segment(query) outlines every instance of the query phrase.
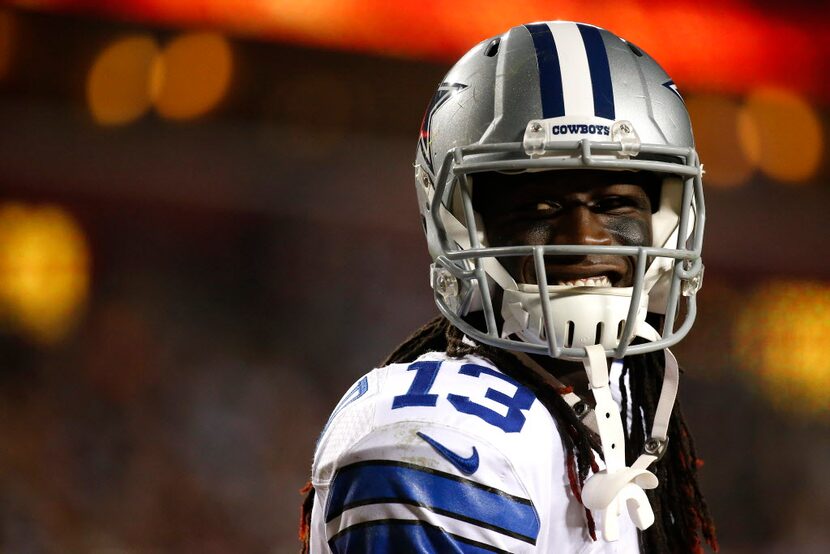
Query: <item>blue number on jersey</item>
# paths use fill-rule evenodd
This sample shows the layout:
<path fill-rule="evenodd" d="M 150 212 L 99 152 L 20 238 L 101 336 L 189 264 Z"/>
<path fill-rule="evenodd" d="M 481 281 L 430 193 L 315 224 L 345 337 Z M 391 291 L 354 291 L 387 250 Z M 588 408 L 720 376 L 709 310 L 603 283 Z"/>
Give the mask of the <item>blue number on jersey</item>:
<path fill-rule="evenodd" d="M 508 407 L 507 415 L 503 415 L 491 409 L 472 401 L 469 397 L 449 393 L 447 398 L 458 411 L 476 416 L 508 433 L 521 431 L 526 419 L 522 411 L 530 408 L 535 398 L 531 391 L 506 375 L 487 367 L 470 364 L 465 364 L 458 369 L 460 374 L 478 378 L 483 374 L 498 378 L 516 387 L 516 392 L 511 396 L 489 387 L 484 397 Z M 428 407 L 436 407 L 438 395 L 429 393 L 442 362 L 438 361 L 420 361 L 410 365 L 406 370 L 417 372 L 412 384 L 405 395 L 398 395 L 393 398 L 392 409 L 417 406 Z"/>
<path fill-rule="evenodd" d="M 412 384 L 406 394 L 394 396 L 392 409 L 405 407 L 420 406 L 435 407 L 437 402 L 438 394 L 427 394 L 434 382 L 441 364 L 441 361 L 421 361 L 411 364 L 406 370 L 417 372 Z"/>
<path fill-rule="evenodd" d="M 460 374 L 479 378 L 482 374 L 491 375 L 515 386 L 517 391 L 511 396 L 489 387 L 484 397 L 508 407 L 507 415 L 503 415 L 491 409 L 471 401 L 469 397 L 453 394 L 448 394 L 448 400 L 458 411 L 476 416 L 508 433 L 521 431 L 527 417 L 521 411 L 529 409 L 535 398 L 531 391 L 506 375 L 487 367 L 470 364 L 464 364 L 459 370 Z"/>

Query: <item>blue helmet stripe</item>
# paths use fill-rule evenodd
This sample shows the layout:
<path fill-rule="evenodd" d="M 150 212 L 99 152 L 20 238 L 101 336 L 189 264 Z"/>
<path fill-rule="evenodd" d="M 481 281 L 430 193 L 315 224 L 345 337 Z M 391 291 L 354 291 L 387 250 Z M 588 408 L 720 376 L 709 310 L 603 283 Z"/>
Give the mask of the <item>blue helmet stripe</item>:
<path fill-rule="evenodd" d="M 540 522 L 534 506 L 530 501 L 455 475 L 403 462 L 375 460 L 352 464 L 339 469 L 331 486 L 326 513 L 326 521 L 330 522 L 348 509 L 371 504 L 389 503 L 422 506 L 436 513 L 464 521 L 533 544 L 540 530 Z"/>
<path fill-rule="evenodd" d="M 607 54 L 599 28 L 581 24 L 577 24 L 583 40 L 588 60 L 593 92 L 595 116 L 615 120 L 615 114 L 614 97 L 609 64 Z"/>
<path fill-rule="evenodd" d="M 565 115 L 563 88 L 559 58 L 553 36 L 547 24 L 542 23 L 524 25 L 530 33 L 534 44 L 539 75 L 542 109 L 544 118 L 559 117 Z"/>
<path fill-rule="evenodd" d="M 334 554 L 361 552 L 391 553 L 396 552 L 441 552 L 459 554 L 482 554 L 505 553 L 503 550 L 449 533 L 441 528 L 421 521 L 401 520 L 381 520 L 355 525 L 334 536 L 328 543 Z"/>

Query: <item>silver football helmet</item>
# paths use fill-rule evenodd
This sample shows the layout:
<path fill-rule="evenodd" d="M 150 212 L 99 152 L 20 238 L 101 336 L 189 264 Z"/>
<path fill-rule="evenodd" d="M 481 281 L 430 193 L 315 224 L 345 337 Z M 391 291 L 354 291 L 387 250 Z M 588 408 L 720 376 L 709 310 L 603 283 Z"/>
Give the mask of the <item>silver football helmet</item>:
<path fill-rule="evenodd" d="M 634 45 L 604 29 L 580 23 L 559 21 L 524 24 L 475 46 L 458 61 L 439 86 L 425 114 L 415 160 L 415 176 L 419 205 L 432 260 L 431 279 L 435 300 L 441 313 L 471 338 L 498 347 L 559 358 L 586 359 L 588 346 L 601 344 L 607 356 L 616 358 L 666 348 L 683 339 L 695 319 L 695 295 L 703 279 L 701 252 L 705 214 L 700 165 L 685 104 L 672 80 L 653 59 Z M 471 195 L 477 172 L 520 172 L 578 168 L 614 171 L 650 171 L 662 176 L 660 200 L 652 216 L 653 243 L 649 246 L 541 245 L 498 247 L 488 246 L 481 217 L 474 208 Z M 636 270 L 631 287 L 571 286 L 549 283 L 545 267 L 546 256 L 607 255 L 630 257 Z M 509 256 L 533 257 L 537 284 L 517 282 L 500 261 Z M 644 322 L 648 311 L 665 315 L 663 328 L 657 333 Z M 467 317 L 480 309 L 484 317 Z M 632 345 L 637 335 L 646 341 Z"/>

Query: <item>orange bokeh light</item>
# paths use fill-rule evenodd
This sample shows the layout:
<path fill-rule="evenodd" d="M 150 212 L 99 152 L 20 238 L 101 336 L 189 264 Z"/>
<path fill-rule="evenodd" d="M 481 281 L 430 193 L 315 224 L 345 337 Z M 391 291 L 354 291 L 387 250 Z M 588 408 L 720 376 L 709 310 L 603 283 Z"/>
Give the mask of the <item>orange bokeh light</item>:
<path fill-rule="evenodd" d="M 696 146 L 706 172 L 706 184 L 722 187 L 735 187 L 746 183 L 752 172 L 753 166 L 739 146 L 738 119 L 741 107 L 736 99 L 714 94 L 691 95 L 686 102 L 693 125 Z"/>
<path fill-rule="evenodd" d="M 151 101 L 150 89 L 151 69 L 158 55 L 158 48 L 154 38 L 144 35 L 132 35 L 117 40 L 105 48 L 96 58 L 88 74 L 86 91 L 89 108 L 94 120 L 103 125 L 119 125 L 131 122 L 139 118 L 149 109 Z"/>
<path fill-rule="evenodd" d="M 153 72 L 153 92 L 155 108 L 160 115 L 167 118 L 180 120 L 193 118 L 204 114 L 217 105 L 228 91 L 232 75 L 233 61 L 231 48 L 227 40 L 221 35 L 210 32 L 197 32 L 186 34 L 176 38 L 166 46 L 157 60 Z"/>
<path fill-rule="evenodd" d="M 821 125 L 815 110 L 801 97 L 787 90 L 765 87 L 754 91 L 750 94 L 739 116 L 740 144 L 747 157 L 771 177 L 785 183 L 805 182 L 813 176 L 818 169 L 824 145 Z"/>
<path fill-rule="evenodd" d="M 51 343 L 61 339 L 70 329 L 80 308 L 87 298 L 90 278 L 90 256 L 86 238 L 79 226 L 69 213 L 56 206 L 32 206 L 16 203 L 0 204 L 0 310 L 24 332 L 40 342 Z"/>
<path fill-rule="evenodd" d="M 758 383 L 771 402 L 783 409 L 810 414 L 830 415 L 830 359 L 827 355 L 827 345 L 830 340 L 830 286 L 820 282 L 783 281 L 769 283 L 758 288 L 747 300 L 743 311 L 735 322 L 735 356 L 751 380 Z"/>

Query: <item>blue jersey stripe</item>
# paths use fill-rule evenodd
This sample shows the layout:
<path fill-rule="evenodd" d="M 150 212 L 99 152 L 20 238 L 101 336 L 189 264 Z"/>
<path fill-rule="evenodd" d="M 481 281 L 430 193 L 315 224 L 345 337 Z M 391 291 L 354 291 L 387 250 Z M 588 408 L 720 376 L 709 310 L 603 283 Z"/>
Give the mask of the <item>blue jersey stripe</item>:
<path fill-rule="evenodd" d="M 565 111 L 562 78 L 558 54 L 553 36 L 547 24 L 541 23 L 523 25 L 530 33 L 534 44 L 539 75 L 539 80 L 543 117 L 547 118 L 565 116 Z"/>
<path fill-rule="evenodd" d="M 540 528 L 539 518 L 530 500 L 514 496 L 494 488 L 450 474 L 406 463 L 381 460 L 357 463 L 341 468 L 337 473 L 331 486 L 325 520 L 330 521 L 347 509 L 363 505 L 383 503 L 399 503 L 423 506 L 434 512 L 477 525 L 534 544 Z"/>
<path fill-rule="evenodd" d="M 362 553 L 368 552 L 380 554 L 417 554 L 429 552 L 448 554 L 508 554 L 507 552 L 482 543 L 451 534 L 440 528 L 424 522 L 405 520 L 381 520 L 355 525 L 334 536 L 329 542 L 333 554 Z"/>
<path fill-rule="evenodd" d="M 586 51 L 592 83 L 595 116 L 615 120 L 615 112 L 614 97 L 609 64 L 607 54 L 600 31 L 595 27 L 577 23 Z"/>

